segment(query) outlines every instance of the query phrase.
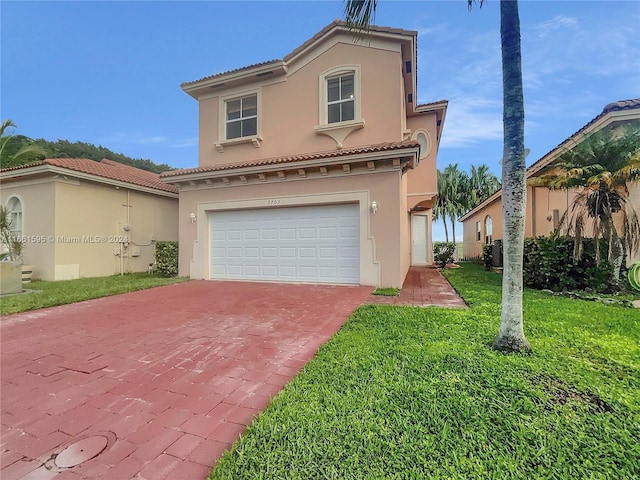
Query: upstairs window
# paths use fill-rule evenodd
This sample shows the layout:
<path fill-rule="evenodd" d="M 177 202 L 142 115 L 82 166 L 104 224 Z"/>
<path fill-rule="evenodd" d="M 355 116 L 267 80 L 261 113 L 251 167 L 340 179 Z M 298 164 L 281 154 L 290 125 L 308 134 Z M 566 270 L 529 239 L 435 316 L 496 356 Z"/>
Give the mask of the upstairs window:
<path fill-rule="evenodd" d="M 351 121 L 355 119 L 355 90 L 354 85 L 355 81 L 353 72 L 335 77 L 327 78 L 327 120 L 329 124 L 347 121 Z"/>
<path fill-rule="evenodd" d="M 230 99 L 225 102 L 226 114 L 226 140 L 246 137 L 257 136 L 257 119 L 258 115 L 257 106 L 257 94 L 252 94 L 246 96 Z"/>
<path fill-rule="evenodd" d="M 364 128 L 364 121 L 361 117 L 361 100 L 360 65 L 340 65 L 325 71 L 319 75 L 319 121 L 316 132 L 332 136 L 327 131 L 337 130 L 345 128 Z"/>

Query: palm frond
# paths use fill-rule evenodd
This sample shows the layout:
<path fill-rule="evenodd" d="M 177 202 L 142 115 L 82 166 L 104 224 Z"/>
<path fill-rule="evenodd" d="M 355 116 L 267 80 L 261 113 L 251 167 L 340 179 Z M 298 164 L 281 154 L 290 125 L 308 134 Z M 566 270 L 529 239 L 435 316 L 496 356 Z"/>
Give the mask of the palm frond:
<path fill-rule="evenodd" d="M 367 33 L 372 25 L 375 23 L 375 16 L 377 5 L 377 0 L 346 0 L 344 11 L 345 21 L 348 29 L 361 34 Z"/>

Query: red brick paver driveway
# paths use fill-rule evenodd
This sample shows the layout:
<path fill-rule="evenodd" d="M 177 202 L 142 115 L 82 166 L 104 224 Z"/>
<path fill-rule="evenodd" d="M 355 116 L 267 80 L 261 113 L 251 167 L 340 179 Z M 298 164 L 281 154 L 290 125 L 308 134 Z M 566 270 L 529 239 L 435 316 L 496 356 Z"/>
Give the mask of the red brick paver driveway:
<path fill-rule="evenodd" d="M 1 399 L 0 476 L 2 480 L 103 478 L 111 480 L 168 478 L 184 480 L 205 479 L 212 465 L 270 400 L 341 326 L 353 309 L 366 300 L 372 288 L 199 281 L 190 282 L 6 317 L 1 319 Z M 60 468 L 91 453 L 84 451 L 88 444 L 103 451 L 92 459 L 71 468 Z M 69 445 L 86 438 L 93 439 L 66 450 Z"/>

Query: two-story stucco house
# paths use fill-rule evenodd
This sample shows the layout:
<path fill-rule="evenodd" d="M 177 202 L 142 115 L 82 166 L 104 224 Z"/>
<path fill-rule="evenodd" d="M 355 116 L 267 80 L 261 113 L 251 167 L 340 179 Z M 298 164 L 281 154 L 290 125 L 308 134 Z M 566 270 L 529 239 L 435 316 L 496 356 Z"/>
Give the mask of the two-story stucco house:
<path fill-rule="evenodd" d="M 446 100 L 418 106 L 416 84 L 417 32 L 374 26 L 370 34 L 357 40 L 341 21 L 335 21 L 282 59 L 269 61 L 214 75 L 181 85 L 184 91 L 199 102 L 199 167 L 162 173 L 162 180 L 179 187 L 180 274 L 196 278 L 348 284 L 400 287 L 410 266 L 432 263 L 431 225 L 432 201 L 436 193 L 436 159 L 447 107 Z"/>

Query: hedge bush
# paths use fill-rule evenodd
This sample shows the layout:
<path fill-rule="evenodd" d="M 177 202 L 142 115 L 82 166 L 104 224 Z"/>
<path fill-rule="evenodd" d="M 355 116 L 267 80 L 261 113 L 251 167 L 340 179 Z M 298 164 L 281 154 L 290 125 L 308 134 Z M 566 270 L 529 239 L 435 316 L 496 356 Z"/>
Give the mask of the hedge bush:
<path fill-rule="evenodd" d="M 444 268 L 447 263 L 452 263 L 454 260 L 453 255 L 457 247 L 456 243 L 450 242 L 434 242 L 434 261 L 440 268 Z"/>
<path fill-rule="evenodd" d="M 156 268 L 157 272 L 166 277 L 176 276 L 178 273 L 178 242 L 172 241 L 156 241 Z"/>
<path fill-rule="evenodd" d="M 524 252 L 523 275 L 524 284 L 529 287 L 537 289 L 548 289 L 554 291 L 565 291 L 589 289 L 598 292 L 610 292 L 616 289 L 612 278 L 613 270 L 611 265 L 603 261 L 599 267 L 595 262 L 595 243 L 593 239 L 582 239 L 583 251 L 582 259 L 574 262 L 573 255 L 575 238 L 564 236 L 552 235 L 544 237 L 525 238 Z M 602 255 L 606 255 L 607 247 L 605 241 L 600 246 Z"/>

